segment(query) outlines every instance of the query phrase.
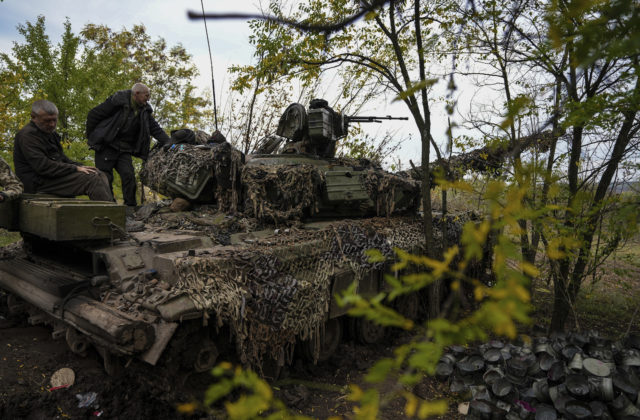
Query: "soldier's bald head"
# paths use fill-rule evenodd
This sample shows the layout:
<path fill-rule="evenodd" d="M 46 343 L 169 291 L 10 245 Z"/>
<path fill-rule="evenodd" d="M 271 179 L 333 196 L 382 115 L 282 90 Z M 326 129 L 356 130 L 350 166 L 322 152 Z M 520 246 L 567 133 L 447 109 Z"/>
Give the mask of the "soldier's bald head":
<path fill-rule="evenodd" d="M 143 92 L 149 92 L 150 90 L 145 84 L 141 83 L 138 82 L 133 85 L 132 89 L 131 89 L 134 94 L 136 93 Z"/>
<path fill-rule="evenodd" d="M 146 105 L 150 97 L 150 90 L 147 86 L 142 83 L 135 83 L 131 90 L 133 99 L 138 105 L 142 106 Z"/>

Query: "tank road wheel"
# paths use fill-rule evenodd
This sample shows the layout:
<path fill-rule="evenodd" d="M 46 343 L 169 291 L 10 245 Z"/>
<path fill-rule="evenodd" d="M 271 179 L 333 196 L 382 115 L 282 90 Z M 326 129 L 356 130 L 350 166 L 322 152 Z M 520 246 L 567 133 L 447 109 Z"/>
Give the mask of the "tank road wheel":
<path fill-rule="evenodd" d="M 383 340 L 386 332 L 385 327 L 377 324 L 362 317 L 352 318 L 349 320 L 350 328 L 350 335 L 358 342 L 362 344 L 374 344 Z"/>
<path fill-rule="evenodd" d="M 7 294 L 7 302 L 6 302 L 9 315 L 16 316 L 25 314 L 27 311 L 26 303 L 21 299 L 12 294 Z"/>
<path fill-rule="evenodd" d="M 324 361 L 334 354 L 338 347 L 341 341 L 343 333 L 342 321 L 341 318 L 334 318 L 327 321 L 325 325 L 324 334 L 321 342 L 319 356 L 319 361 Z"/>
<path fill-rule="evenodd" d="M 74 328 L 68 327 L 65 334 L 66 341 L 71 351 L 82 356 L 85 356 L 89 344 L 87 340 L 80 334 Z"/>
<path fill-rule="evenodd" d="M 335 353 L 341 341 L 343 333 L 343 326 L 341 318 L 334 318 L 327 321 L 324 326 L 324 332 L 320 338 L 318 358 L 314 361 L 321 362 L 325 361 L 328 359 Z M 313 362 L 315 350 L 316 340 L 313 338 L 300 343 L 302 355 L 307 360 Z"/>
<path fill-rule="evenodd" d="M 110 376 L 115 377 L 122 375 L 124 371 L 124 367 L 121 362 L 119 357 L 112 353 L 107 349 L 103 347 L 96 346 L 96 349 L 103 359 L 103 364 L 105 372 Z"/>
<path fill-rule="evenodd" d="M 195 356 L 195 360 L 193 364 L 194 370 L 199 373 L 205 372 L 213 368 L 217 360 L 219 354 L 218 350 L 216 346 L 211 340 L 207 339 L 203 339 L 200 343 L 199 347 Z"/>
<path fill-rule="evenodd" d="M 279 379 L 282 369 L 284 362 L 272 358 L 268 355 L 265 355 L 262 361 L 261 369 L 261 373 L 264 379 L 270 382 L 273 382 Z"/>

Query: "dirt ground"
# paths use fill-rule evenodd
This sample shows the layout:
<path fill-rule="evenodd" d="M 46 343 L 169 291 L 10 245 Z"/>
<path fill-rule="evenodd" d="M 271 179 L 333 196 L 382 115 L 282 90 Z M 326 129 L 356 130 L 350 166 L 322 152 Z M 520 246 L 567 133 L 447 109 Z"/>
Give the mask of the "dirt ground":
<path fill-rule="evenodd" d="M 7 419 L 134 419 L 219 418 L 221 412 L 197 413 L 189 417 L 181 416 L 176 410 L 177 405 L 202 397 L 204 391 L 213 378 L 206 373 L 177 378 L 164 378 L 157 372 L 140 362 L 133 362 L 119 378 L 105 374 L 99 354 L 90 351 L 85 358 L 70 352 L 65 341 L 52 339 L 50 328 L 28 325 L 24 319 L 11 326 L 0 329 L 0 418 Z M 347 340 L 327 362 L 317 365 L 308 364 L 299 359 L 282 373 L 279 381 L 273 384 L 277 395 L 295 412 L 315 418 L 327 418 L 333 416 L 348 416 L 352 411 L 345 386 L 350 383 L 362 383 L 362 377 L 373 363 L 380 358 L 391 354 L 393 344 L 406 338 L 396 335 L 382 344 L 368 347 Z M 51 375 L 60 368 L 71 368 L 75 374 L 75 383 L 69 388 L 51 389 Z M 428 379 L 415 388 L 416 393 L 427 398 L 442 397 L 446 387 L 437 381 Z M 399 402 L 385 407 L 380 418 L 393 419 L 402 418 L 402 406 Z M 82 398 L 88 399 L 95 393 L 95 401 L 86 407 L 79 407 Z M 456 403 L 452 403 L 451 413 L 446 418 L 460 418 L 455 411 Z"/>

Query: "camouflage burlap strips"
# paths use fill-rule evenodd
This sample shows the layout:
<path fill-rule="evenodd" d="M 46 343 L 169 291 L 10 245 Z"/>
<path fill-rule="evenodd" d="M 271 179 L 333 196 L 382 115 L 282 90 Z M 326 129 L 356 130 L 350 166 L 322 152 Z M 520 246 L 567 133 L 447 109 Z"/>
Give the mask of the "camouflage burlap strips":
<path fill-rule="evenodd" d="M 312 215 L 317 209 L 316 199 L 320 196 L 319 188 L 324 182 L 324 174 L 317 166 L 302 164 L 297 165 L 247 166 L 243 167 L 241 183 L 246 186 L 245 212 L 251 217 L 279 222 L 295 219 L 302 219 L 304 209 L 309 209 Z"/>
<path fill-rule="evenodd" d="M 373 248 L 379 249 L 385 256 L 392 257 L 394 247 L 417 250 L 423 243 L 421 222 L 417 219 L 396 218 L 340 221 L 318 230 L 292 230 L 247 245 L 214 249 L 210 254 L 182 258 L 176 261 L 179 279 L 172 291 L 173 295 L 188 294 L 198 308 L 214 314 L 219 324 L 229 324 L 236 339 L 236 347 L 242 361 L 260 369 L 265 354 L 281 363 L 290 361 L 297 336 L 303 340 L 309 339 L 318 333 L 323 326 L 330 305 L 332 275 L 338 270 L 350 269 L 356 282 L 373 270 L 383 269 L 382 263 L 370 264 L 364 251 Z"/>
<path fill-rule="evenodd" d="M 216 189 L 215 194 L 220 209 L 235 211 L 238 200 L 237 181 L 242 163 L 242 154 L 226 142 L 218 144 L 199 145 L 179 144 L 174 144 L 168 150 L 156 149 L 146 162 L 140 175 L 143 183 L 153 190 L 173 198 L 181 196 L 178 192 L 172 189 L 170 183 L 181 185 L 192 185 L 203 172 L 209 172 L 212 178 L 215 178 Z"/>

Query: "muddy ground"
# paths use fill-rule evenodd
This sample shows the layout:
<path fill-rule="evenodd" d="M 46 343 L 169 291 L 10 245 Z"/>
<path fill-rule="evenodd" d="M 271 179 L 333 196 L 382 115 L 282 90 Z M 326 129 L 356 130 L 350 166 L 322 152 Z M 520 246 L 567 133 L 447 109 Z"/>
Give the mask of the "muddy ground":
<path fill-rule="evenodd" d="M 51 328 L 27 325 L 26 320 L 14 320 L 10 323 L 4 322 L 0 332 L 0 419 L 91 419 L 95 418 L 132 419 L 221 418 L 221 411 L 215 410 L 211 413 L 198 412 L 189 416 L 180 415 L 175 409 L 178 405 L 201 397 L 207 386 L 213 379 L 209 374 L 202 374 L 165 378 L 142 363 L 133 361 L 121 376 L 113 377 L 105 374 L 100 356 L 93 351 L 82 357 L 69 351 L 65 341 L 52 339 Z M 324 363 L 315 366 L 297 359 L 293 366 L 283 371 L 279 381 L 273 384 L 277 394 L 295 412 L 318 418 L 349 414 L 352 410 L 345 385 L 360 382 L 367 369 L 379 358 L 390 355 L 394 344 L 407 338 L 393 333 L 384 343 L 374 346 L 362 346 L 346 340 L 334 356 Z M 69 388 L 51 389 L 51 376 L 56 370 L 67 367 L 75 372 L 75 383 Z M 416 387 L 416 392 L 425 397 L 442 397 L 445 386 L 434 380 L 427 380 Z M 402 404 L 396 403 L 384 408 L 381 418 L 395 419 L 402 418 Z M 95 392 L 95 402 L 86 407 L 79 407 L 82 397 L 87 399 Z M 449 418 L 457 418 L 454 400 Z"/>

